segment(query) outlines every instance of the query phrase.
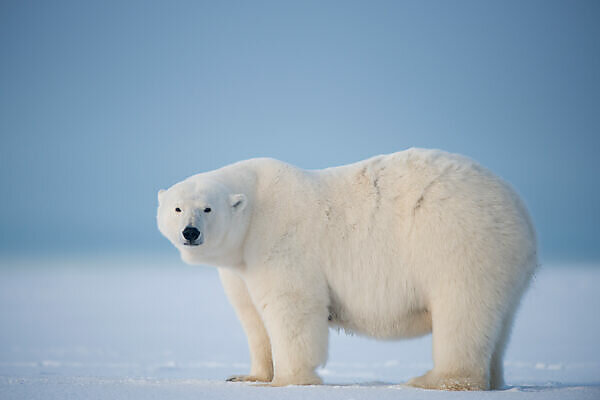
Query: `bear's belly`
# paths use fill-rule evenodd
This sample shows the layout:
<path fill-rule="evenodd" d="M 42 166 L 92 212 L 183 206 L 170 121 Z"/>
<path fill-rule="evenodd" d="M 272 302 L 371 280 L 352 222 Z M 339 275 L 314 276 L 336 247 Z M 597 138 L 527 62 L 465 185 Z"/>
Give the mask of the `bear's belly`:
<path fill-rule="evenodd" d="M 392 300 L 380 302 L 372 298 L 370 302 L 351 301 L 346 303 L 335 296 L 331 296 L 330 300 L 328 321 L 330 328 L 341 329 L 350 334 L 358 334 L 381 339 L 395 339 L 421 336 L 430 333 L 432 328 L 431 316 L 430 311 L 423 307 L 408 307 L 404 305 L 413 303 L 409 301 L 403 303 Z"/>

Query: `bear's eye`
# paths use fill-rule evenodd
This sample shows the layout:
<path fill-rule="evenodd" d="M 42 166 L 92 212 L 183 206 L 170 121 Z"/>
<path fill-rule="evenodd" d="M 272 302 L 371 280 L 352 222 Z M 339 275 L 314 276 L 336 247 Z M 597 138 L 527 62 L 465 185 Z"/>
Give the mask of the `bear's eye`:
<path fill-rule="evenodd" d="M 211 212 L 211 208 L 210 207 L 206 207 L 204 210 L 205 213 L 207 213 Z"/>
<path fill-rule="evenodd" d="M 178 206 L 176 209 L 175 207 L 175 212 L 180 213 L 182 211 Z"/>

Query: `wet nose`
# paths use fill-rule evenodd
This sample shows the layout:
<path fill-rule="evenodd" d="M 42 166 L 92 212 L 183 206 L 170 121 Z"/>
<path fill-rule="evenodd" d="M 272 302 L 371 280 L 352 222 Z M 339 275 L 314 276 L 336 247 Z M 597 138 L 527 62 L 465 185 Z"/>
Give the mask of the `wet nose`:
<path fill-rule="evenodd" d="M 187 226 L 182 232 L 182 234 L 185 239 L 189 241 L 194 241 L 199 237 L 200 233 L 200 231 L 196 228 L 191 226 Z"/>

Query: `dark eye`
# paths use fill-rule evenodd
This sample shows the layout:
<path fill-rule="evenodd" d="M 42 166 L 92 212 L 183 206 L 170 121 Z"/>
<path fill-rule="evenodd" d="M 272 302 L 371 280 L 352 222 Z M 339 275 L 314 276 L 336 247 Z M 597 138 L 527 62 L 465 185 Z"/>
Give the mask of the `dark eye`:
<path fill-rule="evenodd" d="M 211 212 L 211 208 L 209 207 L 208 207 L 204 209 L 204 212 L 207 213 Z"/>
<path fill-rule="evenodd" d="M 178 213 L 182 212 L 180 211 L 182 210 L 178 207 L 174 209 L 176 210 L 175 211 Z"/>

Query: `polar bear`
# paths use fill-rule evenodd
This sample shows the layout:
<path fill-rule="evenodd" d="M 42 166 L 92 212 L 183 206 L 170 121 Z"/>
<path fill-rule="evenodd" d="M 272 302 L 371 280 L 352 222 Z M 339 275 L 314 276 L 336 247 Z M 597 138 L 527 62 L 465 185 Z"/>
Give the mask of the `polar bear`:
<path fill-rule="evenodd" d="M 328 326 L 382 339 L 411 338 L 433 332 L 433 370 L 407 383 L 415 387 L 454 390 L 485 390 L 503 387 L 503 357 L 516 309 L 537 265 L 535 230 L 523 204 L 508 184 L 468 158 L 438 150 L 410 149 L 396 153 L 377 156 L 357 163 L 320 170 L 304 170 L 274 159 L 251 159 L 188 178 L 159 193 L 158 228 L 180 252 L 182 259 L 189 264 L 208 264 L 218 267 L 224 289 L 247 335 L 251 358 L 251 373 L 230 378 L 235 381 L 263 381 L 273 386 L 321 384 L 315 369 L 328 360 Z"/>

